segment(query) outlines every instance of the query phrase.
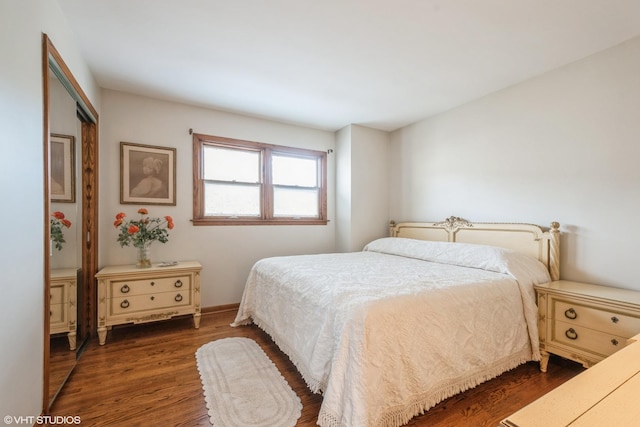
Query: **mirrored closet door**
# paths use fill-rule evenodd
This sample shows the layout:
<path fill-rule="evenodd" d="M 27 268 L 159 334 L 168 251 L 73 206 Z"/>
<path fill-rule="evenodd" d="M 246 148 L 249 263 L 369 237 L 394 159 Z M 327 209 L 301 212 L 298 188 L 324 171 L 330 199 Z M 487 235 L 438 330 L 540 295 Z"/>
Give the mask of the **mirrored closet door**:
<path fill-rule="evenodd" d="M 81 159 L 81 123 L 76 115 L 76 103 L 55 75 L 51 72 L 49 80 L 50 156 L 49 162 L 50 198 L 49 204 L 51 237 L 49 247 L 50 262 L 49 301 L 49 342 L 50 346 L 49 361 L 49 401 L 52 401 L 61 386 L 75 365 L 80 350 L 86 337 L 78 333 L 83 317 L 78 315 L 79 303 L 82 299 L 78 292 L 82 290 L 82 268 L 81 245 L 79 229 L 82 219 L 81 190 L 82 178 L 75 173 L 82 168 L 78 163 Z"/>
<path fill-rule="evenodd" d="M 43 412 L 47 413 L 57 395 L 72 372 L 95 326 L 95 275 L 97 266 L 97 114 L 50 40 L 44 34 L 43 42 L 44 132 L 45 208 L 45 226 L 48 231 L 45 244 L 45 335 Z"/>

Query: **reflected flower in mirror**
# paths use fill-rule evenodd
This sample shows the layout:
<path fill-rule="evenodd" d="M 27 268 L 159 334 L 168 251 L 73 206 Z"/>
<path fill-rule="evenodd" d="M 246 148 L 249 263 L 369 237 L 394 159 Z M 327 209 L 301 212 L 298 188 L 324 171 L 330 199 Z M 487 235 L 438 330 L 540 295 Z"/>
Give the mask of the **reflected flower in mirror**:
<path fill-rule="evenodd" d="M 54 244 L 55 249 L 62 250 L 63 248 L 62 244 L 66 242 L 64 238 L 63 228 L 70 228 L 72 224 L 67 218 L 66 220 L 64 213 L 59 211 L 55 211 L 51 216 L 50 225 L 50 233 L 51 239 Z"/>

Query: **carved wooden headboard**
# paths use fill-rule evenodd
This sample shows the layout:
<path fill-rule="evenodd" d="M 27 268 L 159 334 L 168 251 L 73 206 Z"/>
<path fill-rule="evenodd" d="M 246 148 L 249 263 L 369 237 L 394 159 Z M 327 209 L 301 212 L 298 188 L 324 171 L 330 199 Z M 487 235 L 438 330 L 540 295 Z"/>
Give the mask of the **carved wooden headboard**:
<path fill-rule="evenodd" d="M 390 236 L 395 237 L 400 237 L 424 240 L 467 243 L 482 244 L 507 248 L 532 256 L 540 260 L 549 269 L 551 280 L 559 280 L 559 222 L 552 222 L 549 228 L 531 224 L 517 223 L 474 223 L 458 217 L 452 216 L 443 221 L 437 222 L 412 222 L 390 223 Z"/>

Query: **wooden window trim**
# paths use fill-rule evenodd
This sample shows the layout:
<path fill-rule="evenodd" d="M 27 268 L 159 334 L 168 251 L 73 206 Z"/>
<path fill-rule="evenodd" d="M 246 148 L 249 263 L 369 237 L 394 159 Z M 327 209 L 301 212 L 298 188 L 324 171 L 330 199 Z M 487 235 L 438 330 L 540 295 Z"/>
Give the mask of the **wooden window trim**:
<path fill-rule="evenodd" d="M 328 224 L 327 213 L 327 152 L 276 145 L 194 133 L 193 142 L 193 224 L 198 226 L 221 225 L 324 225 Z M 318 177 L 319 187 L 319 218 L 313 218 L 271 217 L 273 209 L 273 185 L 271 181 L 271 161 L 265 161 L 261 166 L 262 187 L 260 204 L 261 218 L 245 217 L 216 217 L 204 215 L 204 181 L 203 177 L 204 161 L 202 149 L 204 145 L 210 145 L 234 149 L 243 148 L 262 151 L 268 159 L 273 154 L 295 155 L 319 159 Z"/>

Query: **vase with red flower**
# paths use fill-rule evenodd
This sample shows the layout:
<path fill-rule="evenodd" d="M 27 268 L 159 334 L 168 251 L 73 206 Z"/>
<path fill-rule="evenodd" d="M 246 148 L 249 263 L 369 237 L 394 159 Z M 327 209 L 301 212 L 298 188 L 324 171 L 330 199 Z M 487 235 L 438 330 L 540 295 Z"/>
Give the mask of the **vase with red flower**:
<path fill-rule="evenodd" d="M 122 247 L 131 245 L 136 248 L 136 267 L 141 268 L 148 268 L 152 266 L 150 254 L 150 246 L 155 240 L 165 244 L 168 240 L 168 230 L 172 230 L 174 226 L 173 220 L 171 216 L 165 216 L 161 218 L 151 218 L 148 216 L 149 212 L 146 208 L 142 208 L 137 211 L 140 216 L 138 219 L 126 219 L 126 214 L 121 212 L 116 215 L 116 219 L 114 223 L 114 227 L 120 230 L 117 240 Z"/>

